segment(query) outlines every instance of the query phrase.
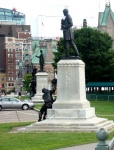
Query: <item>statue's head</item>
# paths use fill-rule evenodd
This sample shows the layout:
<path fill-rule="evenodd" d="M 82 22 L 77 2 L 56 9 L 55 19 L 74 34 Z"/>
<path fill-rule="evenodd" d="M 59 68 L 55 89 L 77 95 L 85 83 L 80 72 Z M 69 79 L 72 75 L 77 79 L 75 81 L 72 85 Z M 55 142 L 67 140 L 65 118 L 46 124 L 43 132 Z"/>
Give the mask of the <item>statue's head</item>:
<path fill-rule="evenodd" d="M 44 88 L 42 90 L 43 94 L 44 93 L 48 92 L 48 89 Z"/>
<path fill-rule="evenodd" d="M 65 17 L 68 13 L 68 9 L 64 9 L 63 12 L 63 13 Z"/>

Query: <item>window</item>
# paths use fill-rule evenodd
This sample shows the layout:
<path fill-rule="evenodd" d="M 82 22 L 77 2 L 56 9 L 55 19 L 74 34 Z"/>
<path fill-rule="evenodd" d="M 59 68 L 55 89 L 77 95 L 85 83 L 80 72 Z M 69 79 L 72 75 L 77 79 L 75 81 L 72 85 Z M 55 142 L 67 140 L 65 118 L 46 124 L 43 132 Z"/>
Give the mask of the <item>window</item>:
<path fill-rule="evenodd" d="M 10 101 L 13 102 L 20 102 L 15 98 L 10 98 Z"/>
<path fill-rule="evenodd" d="M 4 88 L 4 84 L 2 84 L 2 88 Z"/>
<path fill-rule="evenodd" d="M 2 77 L 2 81 L 4 81 L 4 77 Z"/>
<path fill-rule="evenodd" d="M 13 54 L 10 54 L 10 57 L 13 58 Z"/>
<path fill-rule="evenodd" d="M 17 51 L 20 49 L 16 48 L 16 52 Z"/>
<path fill-rule="evenodd" d="M 16 66 L 16 69 L 19 69 L 19 66 Z"/>
<path fill-rule="evenodd" d="M 12 51 L 10 50 L 12 49 L 8 49 L 8 52 Z"/>
<path fill-rule="evenodd" d="M 15 46 L 19 46 L 19 43 L 15 43 Z"/>
<path fill-rule="evenodd" d="M 9 102 L 9 98 L 5 98 L 1 100 L 4 102 Z"/>
<path fill-rule="evenodd" d="M 6 19 L 10 16 L 11 16 L 13 15 L 9 12 L 5 12 L 5 14 L 6 16 L 7 14 Z M 11 19 L 13 18 L 11 17 L 10 17 Z"/>
<path fill-rule="evenodd" d="M 11 13 L 11 10 L 9 9 L 5 9 L 5 12 Z"/>
<path fill-rule="evenodd" d="M 0 15 L 0 20 L 6 20 L 4 15 Z"/>
<path fill-rule="evenodd" d="M 5 13 L 0 11 L 0 15 L 5 15 L 3 14 Z"/>

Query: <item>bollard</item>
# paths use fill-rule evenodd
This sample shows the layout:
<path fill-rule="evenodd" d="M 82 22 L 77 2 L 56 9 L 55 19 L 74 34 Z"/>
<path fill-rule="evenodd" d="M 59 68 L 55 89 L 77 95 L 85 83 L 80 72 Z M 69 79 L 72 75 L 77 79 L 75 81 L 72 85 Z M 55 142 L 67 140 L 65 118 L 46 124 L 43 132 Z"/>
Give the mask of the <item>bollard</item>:
<path fill-rule="evenodd" d="M 102 128 L 96 133 L 96 136 L 99 141 L 95 149 L 96 150 L 109 150 L 109 148 L 108 143 L 107 145 L 105 141 L 108 137 L 108 133 L 104 130 L 106 129 Z"/>

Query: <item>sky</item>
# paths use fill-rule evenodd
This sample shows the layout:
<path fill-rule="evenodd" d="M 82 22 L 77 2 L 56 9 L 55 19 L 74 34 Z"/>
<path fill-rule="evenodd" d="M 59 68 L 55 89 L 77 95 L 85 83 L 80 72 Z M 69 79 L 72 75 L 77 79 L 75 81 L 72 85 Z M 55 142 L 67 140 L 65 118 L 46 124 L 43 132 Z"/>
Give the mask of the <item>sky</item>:
<path fill-rule="evenodd" d="M 4 0 L 0 2 L 1 8 L 5 8 L 9 9 L 16 8 L 16 10 L 25 14 L 26 16 L 26 23 L 27 25 L 31 25 L 31 32 L 33 37 L 37 36 L 42 37 L 60 37 L 62 36 L 62 32 L 60 29 L 61 19 L 64 18 L 63 13 L 63 9 L 66 8 L 69 10 L 69 14 L 72 16 L 74 28 L 76 25 L 79 29 L 81 27 L 83 23 L 83 19 L 87 19 L 88 26 L 97 27 L 98 23 L 98 12 L 102 12 L 104 11 L 106 2 L 110 2 L 112 10 L 113 12 L 114 10 L 114 0 L 9 0 Z"/>

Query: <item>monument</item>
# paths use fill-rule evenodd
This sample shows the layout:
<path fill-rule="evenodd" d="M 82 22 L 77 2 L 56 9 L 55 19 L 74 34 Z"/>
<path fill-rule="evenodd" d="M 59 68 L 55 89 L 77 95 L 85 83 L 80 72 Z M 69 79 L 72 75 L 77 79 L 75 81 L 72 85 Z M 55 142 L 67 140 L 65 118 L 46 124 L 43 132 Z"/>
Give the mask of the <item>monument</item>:
<path fill-rule="evenodd" d="M 43 96 L 42 89 L 44 88 L 48 88 L 48 75 L 44 70 L 44 63 L 45 65 L 44 59 L 43 52 L 44 51 L 40 50 L 40 56 L 36 56 L 38 59 L 39 57 L 40 70 L 37 70 L 39 71 L 35 74 L 36 78 L 36 94 L 35 94 L 33 98 L 32 96 L 32 101 L 35 103 L 43 103 L 42 94 Z"/>
<path fill-rule="evenodd" d="M 99 130 L 101 128 L 107 129 L 111 129 L 114 125 L 113 121 L 109 121 L 108 119 L 102 118 L 97 117 L 95 113 L 95 109 L 94 107 L 90 107 L 90 103 L 86 98 L 85 74 L 85 63 L 80 59 L 77 47 L 73 41 L 72 29 L 71 29 L 73 25 L 71 16 L 68 14 L 68 10 L 64 8 L 63 12 L 65 16 L 65 17 L 64 21 L 62 18 L 62 24 L 61 28 L 63 31 L 64 38 L 65 44 L 65 57 L 60 60 L 57 65 L 57 98 L 53 105 L 52 109 L 48 109 L 47 112 L 47 119 L 43 121 L 39 122 L 37 122 L 31 125 L 26 127 L 19 130 L 20 132 L 31 131 L 81 131 L 88 132 L 92 131 L 95 132 Z M 74 50 L 74 56 L 70 56 L 69 49 L 69 42 L 70 44 Z"/>

